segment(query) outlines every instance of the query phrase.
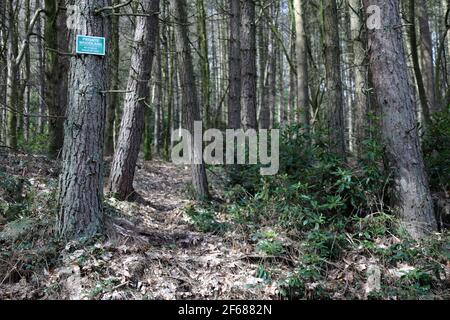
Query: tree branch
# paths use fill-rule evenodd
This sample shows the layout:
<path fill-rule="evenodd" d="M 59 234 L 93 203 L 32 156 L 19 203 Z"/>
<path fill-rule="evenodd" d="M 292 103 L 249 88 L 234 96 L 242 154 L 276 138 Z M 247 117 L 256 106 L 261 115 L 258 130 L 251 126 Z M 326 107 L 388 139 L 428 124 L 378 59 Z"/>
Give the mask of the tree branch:
<path fill-rule="evenodd" d="M 112 6 L 108 6 L 100 8 L 94 10 L 94 14 L 98 14 L 104 11 L 113 10 L 115 10 L 129 5 L 130 3 L 131 5 L 132 0 L 129 0 L 123 3 L 120 3 L 116 5 Z"/>

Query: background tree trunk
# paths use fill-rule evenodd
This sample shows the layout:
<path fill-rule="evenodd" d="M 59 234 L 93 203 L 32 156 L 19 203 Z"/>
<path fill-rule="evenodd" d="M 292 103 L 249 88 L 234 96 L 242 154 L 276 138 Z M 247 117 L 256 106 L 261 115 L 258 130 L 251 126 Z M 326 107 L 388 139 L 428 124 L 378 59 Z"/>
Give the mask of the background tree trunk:
<path fill-rule="evenodd" d="M 16 58 L 18 54 L 18 33 L 15 22 L 17 15 L 16 1 L 12 0 L 8 0 L 7 3 L 8 38 L 7 61 L 7 80 L 6 84 L 7 88 L 6 92 L 7 124 L 7 145 L 16 150 L 18 141 L 17 132 L 17 122 L 18 100 L 18 84 L 19 80 L 18 67 L 16 64 Z"/>
<path fill-rule="evenodd" d="M 171 0 L 171 11 L 174 15 L 175 19 L 176 43 L 176 47 L 179 66 L 179 74 L 182 94 L 183 128 L 189 131 L 193 137 L 194 127 L 194 122 L 201 120 L 193 65 L 189 39 L 188 38 L 186 26 L 188 25 L 186 5 L 186 0 Z M 204 163 L 198 164 L 191 164 L 193 186 L 195 190 L 197 198 L 201 199 L 205 199 L 209 198 L 208 184 L 205 166 Z M 191 151 L 192 155 L 191 160 L 199 159 L 202 150 L 195 150 L 194 141 L 192 141 Z"/>
<path fill-rule="evenodd" d="M 419 1 L 417 4 L 419 28 L 421 37 L 420 38 L 420 46 L 421 58 L 422 74 L 425 85 L 426 92 L 428 104 L 428 108 L 430 112 L 430 116 L 438 110 L 436 103 L 435 92 L 435 83 L 433 57 L 433 45 L 432 41 L 430 28 L 429 24 L 428 7 L 426 0 L 418 0 Z"/>
<path fill-rule="evenodd" d="M 365 51 L 367 40 L 364 27 L 362 28 L 363 23 L 362 22 L 363 14 L 360 0 L 350 0 L 350 21 L 351 37 L 353 52 L 351 62 L 354 71 L 355 83 L 355 98 L 353 108 L 353 115 L 352 119 L 353 123 L 353 138 L 356 154 L 361 155 L 363 151 L 363 142 L 366 138 L 366 132 L 368 128 L 368 107 L 367 92 L 366 92 L 368 72 L 366 64 L 366 51 Z"/>
<path fill-rule="evenodd" d="M 108 89 L 115 91 L 119 90 L 119 78 L 120 56 L 119 42 L 120 38 L 119 31 L 119 16 L 111 15 L 111 37 L 109 55 L 110 84 Z M 111 156 L 114 152 L 114 146 L 116 113 L 119 106 L 119 93 L 115 92 L 111 92 L 109 95 L 107 112 L 106 115 L 105 138 L 105 156 Z M 113 3 L 115 5 L 121 2 L 119 0 L 114 0 Z M 117 8 L 114 13 L 118 13 Z"/>
<path fill-rule="evenodd" d="M 149 82 L 151 74 L 152 62 L 154 56 L 158 31 L 159 0 L 146 0 L 141 2 L 140 10 L 145 14 L 151 16 L 140 16 L 136 18 L 136 25 L 129 77 L 128 76 L 127 92 L 125 97 L 124 108 L 119 135 L 113 161 L 111 167 L 111 171 L 109 183 L 109 190 L 113 195 L 122 200 L 128 199 L 134 192 L 133 183 L 136 165 L 139 153 L 144 127 L 144 117 L 146 105 L 149 101 Z"/>
<path fill-rule="evenodd" d="M 40 16 L 36 22 L 37 46 L 37 51 L 39 83 L 39 112 L 40 116 L 38 119 L 38 133 L 43 135 L 45 128 L 47 121 L 46 114 L 45 91 L 45 53 L 43 49 L 42 42 L 42 17 Z M 41 4 L 40 0 L 36 0 L 36 8 L 40 8 Z"/>
<path fill-rule="evenodd" d="M 30 120 L 29 116 L 30 110 L 31 85 L 30 80 L 31 63 L 30 58 L 31 58 L 30 53 L 30 46 L 27 46 L 25 54 L 24 63 L 25 64 L 24 69 L 24 84 L 23 107 L 24 112 L 23 119 L 23 133 L 24 141 L 27 142 L 29 138 Z M 25 12 L 24 33 L 28 34 L 29 30 L 30 18 L 30 0 L 25 0 Z"/>
<path fill-rule="evenodd" d="M 308 71 L 307 48 L 306 36 L 303 17 L 304 13 L 302 2 L 302 0 L 293 0 L 295 20 L 296 36 L 296 45 L 297 71 L 297 111 L 299 121 L 306 129 L 310 124 L 309 96 L 308 81 Z"/>
<path fill-rule="evenodd" d="M 162 53 L 159 40 L 159 37 L 157 37 L 156 56 L 156 64 L 153 68 L 154 78 L 154 97 L 153 101 L 154 111 L 154 135 L 153 133 L 154 145 L 156 154 L 160 154 L 162 133 L 163 128 L 162 123 L 163 118 L 162 115 L 162 96 L 163 90 L 162 85 L 162 76 L 161 53 Z"/>
<path fill-rule="evenodd" d="M 239 129 L 241 126 L 241 60 L 240 27 L 241 19 L 240 0 L 230 0 L 230 29 L 229 60 L 229 84 L 228 107 L 228 128 L 233 129 Z"/>
<path fill-rule="evenodd" d="M 246 0 L 241 2 L 241 56 L 242 72 L 241 76 L 242 86 L 241 96 L 242 110 L 242 124 L 245 129 L 257 129 L 257 99 L 256 94 L 257 90 L 256 79 L 256 36 L 255 13 L 255 4 L 254 0 Z"/>
<path fill-rule="evenodd" d="M 64 139 L 64 126 L 63 117 L 65 113 L 66 103 L 65 99 L 67 95 L 64 91 L 67 74 L 64 66 L 63 59 L 58 53 L 60 50 L 59 43 L 63 43 L 67 44 L 67 39 L 58 42 L 58 38 L 64 37 L 64 33 L 65 23 L 58 25 L 58 12 L 59 14 L 58 2 L 53 0 L 45 0 L 45 20 L 44 31 L 45 53 L 45 94 L 44 99 L 48 109 L 49 119 L 48 118 L 49 141 L 49 155 L 53 158 L 57 157 L 63 145 Z M 61 51 L 66 53 L 67 49 Z"/>
<path fill-rule="evenodd" d="M 336 0 L 322 0 L 324 18 L 323 19 L 324 27 L 324 48 L 326 76 L 326 85 L 328 97 L 328 126 L 330 150 L 341 157 L 345 156 L 344 111 L 341 74 L 340 50 L 339 35 L 338 13 L 337 9 Z"/>
<path fill-rule="evenodd" d="M 210 127 L 211 113 L 211 103 L 210 80 L 210 72 L 209 59 L 208 40 L 206 26 L 206 15 L 204 3 L 204 0 L 196 0 L 197 12 L 198 17 L 197 26 L 198 41 L 200 57 L 201 81 L 201 102 L 203 113 L 203 118 L 205 122 L 205 127 L 208 128 Z"/>

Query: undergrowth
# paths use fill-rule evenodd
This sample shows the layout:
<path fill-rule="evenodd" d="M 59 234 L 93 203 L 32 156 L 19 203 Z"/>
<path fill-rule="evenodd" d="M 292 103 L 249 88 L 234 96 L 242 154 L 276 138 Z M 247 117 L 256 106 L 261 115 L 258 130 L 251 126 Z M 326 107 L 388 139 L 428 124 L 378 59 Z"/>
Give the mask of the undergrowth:
<path fill-rule="evenodd" d="M 283 129 L 280 144 L 280 170 L 277 176 L 260 176 L 258 165 L 251 166 L 233 167 L 227 171 L 229 183 L 223 195 L 225 204 L 219 209 L 203 205 L 194 215 L 191 207 L 188 212 L 198 229 L 214 232 L 216 228 L 214 211 L 224 212 L 236 227 L 251 235 L 256 253 L 272 256 L 281 256 L 296 253 L 296 267 L 289 277 L 277 280 L 280 298 L 298 299 L 362 298 L 377 299 L 406 299 L 450 297 L 448 266 L 450 259 L 450 238 L 447 232 L 432 237 L 426 242 L 418 243 L 410 239 L 400 227 L 396 217 L 389 207 L 389 192 L 390 176 L 383 168 L 383 148 L 375 132 L 370 132 L 370 138 L 364 141 L 364 153 L 357 161 L 351 158 L 346 161 L 329 153 L 327 144 L 319 136 L 307 137 L 297 125 Z M 436 118 L 435 125 L 426 141 L 428 145 L 436 145 L 438 140 L 445 136 L 445 143 L 432 152 L 425 148 L 427 167 L 431 176 L 432 188 L 448 188 L 448 157 L 443 159 L 441 147 L 448 153 L 448 114 Z M 375 289 L 365 290 L 367 273 L 371 264 L 380 270 L 379 284 Z M 350 285 L 331 277 L 338 269 L 358 268 Z M 265 281 L 272 281 L 272 274 L 261 265 L 254 273 Z M 289 249 L 284 245 L 279 233 L 287 235 L 292 241 Z M 282 230 L 278 233 L 271 231 L 267 234 L 266 228 Z"/>

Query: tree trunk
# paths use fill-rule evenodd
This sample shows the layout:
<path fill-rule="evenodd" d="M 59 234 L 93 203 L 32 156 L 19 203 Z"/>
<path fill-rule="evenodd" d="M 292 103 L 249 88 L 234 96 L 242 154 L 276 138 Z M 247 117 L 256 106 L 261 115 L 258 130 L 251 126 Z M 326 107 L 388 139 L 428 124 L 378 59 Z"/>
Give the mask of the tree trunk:
<path fill-rule="evenodd" d="M 241 126 L 241 59 L 240 29 L 241 17 L 240 0 L 230 0 L 230 30 L 229 61 L 229 84 L 228 107 L 228 129 L 239 129 Z"/>
<path fill-rule="evenodd" d="M 37 41 L 36 45 L 37 47 L 38 71 L 39 93 L 39 113 L 40 117 L 38 119 L 38 133 L 43 134 L 45 130 L 46 120 L 47 118 L 45 117 L 46 113 L 45 92 L 45 61 L 44 52 L 42 44 L 42 19 L 43 18 L 39 17 L 36 23 L 36 27 Z M 40 0 L 36 0 L 36 8 L 40 8 L 41 4 Z"/>
<path fill-rule="evenodd" d="M 284 127 L 287 123 L 287 109 L 285 96 L 285 92 L 284 69 L 284 55 L 281 49 L 279 48 L 278 53 L 278 59 L 279 63 L 278 70 L 278 87 L 279 101 L 278 105 L 279 105 L 278 109 L 279 117 L 279 123 L 280 127 Z M 278 48 L 281 45 L 279 44 L 278 44 Z"/>
<path fill-rule="evenodd" d="M 24 59 L 25 63 L 24 78 L 24 85 L 23 108 L 24 112 L 23 119 L 23 128 L 24 132 L 23 133 L 24 141 L 28 141 L 29 137 L 30 119 L 28 115 L 30 112 L 30 95 L 31 91 L 30 76 L 30 67 L 31 69 L 30 60 L 30 46 L 27 46 Z M 30 18 L 30 0 L 25 0 L 25 19 L 24 26 L 25 34 L 28 34 L 29 30 Z"/>
<path fill-rule="evenodd" d="M 188 38 L 186 25 L 188 25 L 186 5 L 186 0 L 171 0 L 171 11 L 174 15 L 175 20 L 176 42 L 176 47 L 179 66 L 178 70 L 181 84 L 182 96 L 183 127 L 190 132 L 193 137 L 194 130 L 194 122 L 201 120 L 195 79 L 189 38 Z M 197 150 L 192 139 L 191 150 L 191 160 L 200 160 L 201 164 L 192 163 L 191 167 L 192 173 L 192 179 L 197 198 L 201 199 L 205 199 L 209 198 L 208 184 L 205 166 L 200 156 L 203 150 Z"/>
<path fill-rule="evenodd" d="M 69 98 L 67 118 L 65 125 L 65 140 L 63 152 L 62 170 L 59 183 L 58 214 L 58 231 L 61 236 L 71 238 L 83 236 L 93 236 L 102 229 L 103 198 L 103 159 L 104 125 L 106 109 L 106 100 L 103 93 L 107 88 L 107 67 L 106 58 L 102 56 L 86 55 L 70 57 L 69 89 L 68 94 Z M 81 14 L 77 26 L 77 34 L 84 34 L 109 37 L 109 23 L 106 17 L 93 14 L 96 8 L 103 7 L 108 4 L 106 0 L 75 0 L 74 4 L 79 8 Z M 75 41 L 74 35 L 71 31 L 71 41 Z"/>
<path fill-rule="evenodd" d="M 256 109 L 257 99 L 256 94 L 257 90 L 256 79 L 256 36 L 255 13 L 255 4 L 254 0 L 246 0 L 241 2 L 241 55 L 242 71 L 241 75 L 242 87 L 241 95 L 242 111 L 242 124 L 245 129 L 257 129 L 257 116 Z"/>
<path fill-rule="evenodd" d="M 119 90 L 119 68 L 120 64 L 119 33 L 119 16 L 111 15 L 111 37 L 109 55 L 110 84 L 108 89 L 115 91 Z M 119 92 L 111 92 L 109 95 L 106 117 L 105 142 L 105 156 L 110 156 L 114 154 L 114 145 L 116 113 L 119 106 Z M 118 4 L 121 0 L 114 0 L 113 4 Z M 117 8 L 114 13 L 118 13 Z"/>
<path fill-rule="evenodd" d="M 338 15 L 336 0 L 323 0 L 322 4 L 324 9 L 324 48 L 325 58 L 326 80 L 326 85 L 328 97 L 328 125 L 330 150 L 337 155 L 341 157 L 345 157 L 345 142 L 343 104 L 342 82 L 341 78 L 339 30 Z"/>
<path fill-rule="evenodd" d="M 367 13 L 369 5 L 376 5 L 381 9 L 382 25 L 380 29 L 368 30 L 368 36 L 371 74 L 378 104 L 382 110 L 382 132 L 386 147 L 387 163 L 393 179 L 393 189 L 395 197 L 392 198 L 392 207 L 402 219 L 403 225 L 412 237 L 418 239 L 437 229 L 430 192 L 425 171 L 418 133 L 414 102 L 408 79 L 407 67 L 400 25 L 399 6 L 398 0 L 364 0 L 364 5 Z"/>
<path fill-rule="evenodd" d="M 152 60 L 154 56 L 156 44 L 156 37 L 158 34 L 158 26 L 159 0 L 146 0 L 141 2 L 141 10 L 146 14 L 151 16 L 140 16 L 136 18 L 136 27 L 129 75 L 120 130 L 113 161 L 111 167 L 111 172 L 109 182 L 109 190 L 113 195 L 122 200 L 128 199 L 134 194 L 133 183 L 136 165 L 139 153 L 144 127 L 144 117 L 146 105 L 150 92 L 148 84 L 151 76 Z"/>
<path fill-rule="evenodd" d="M 420 0 L 417 6 L 418 14 L 418 19 L 421 38 L 420 36 L 420 40 L 421 62 L 423 81 L 424 80 L 429 112 L 430 112 L 430 117 L 434 112 L 439 111 L 436 104 L 435 91 L 434 64 L 433 61 L 433 46 L 429 24 L 428 7 L 426 0 Z"/>
<path fill-rule="evenodd" d="M 162 80 L 161 49 L 159 39 L 157 36 L 156 58 L 156 64 L 153 69 L 154 75 L 154 97 L 153 101 L 154 109 L 154 135 L 153 137 L 154 141 L 154 145 L 156 154 L 160 154 L 161 145 L 162 129 L 163 129 L 162 122 Z"/>
<path fill-rule="evenodd" d="M 353 51 L 351 62 L 354 71 L 355 85 L 355 98 L 353 106 L 353 136 L 354 148 L 357 155 L 361 155 L 363 152 L 363 142 L 366 138 L 366 132 L 368 124 L 368 103 L 366 90 L 368 74 L 365 49 L 367 40 L 366 35 L 362 26 L 362 9 L 360 0 L 350 0 L 350 14 L 351 36 Z"/>
<path fill-rule="evenodd" d="M 58 15 L 59 13 L 58 2 L 53 0 L 45 0 L 45 13 L 46 15 L 44 28 L 45 56 L 45 94 L 44 99 L 48 109 L 49 148 L 48 151 L 51 158 L 56 158 L 59 154 L 64 142 L 64 126 L 63 117 L 65 113 L 67 95 L 63 93 L 66 85 L 67 77 L 67 71 L 63 62 L 63 58 L 57 52 L 61 50 L 59 44 L 67 44 L 67 39 L 64 31 L 65 23 L 58 23 Z"/>
<path fill-rule="evenodd" d="M 277 68 L 278 50 L 276 38 L 274 32 L 271 32 L 271 48 L 269 61 L 270 61 L 269 67 L 268 84 L 268 103 L 270 110 L 270 124 L 269 128 L 274 128 L 276 123 L 276 105 L 277 83 Z M 277 12 L 275 16 L 278 17 L 279 8 L 275 8 Z"/>
<path fill-rule="evenodd" d="M 197 25 L 198 41 L 200 56 L 201 82 L 201 104 L 203 107 L 203 118 L 205 121 L 205 127 L 208 128 L 210 127 L 211 112 L 210 107 L 211 106 L 210 79 L 209 53 L 208 46 L 206 24 L 206 14 L 204 4 L 204 0 L 196 0 L 197 12 L 198 18 Z"/>
<path fill-rule="evenodd" d="M 7 6 L 4 0 L 0 4 L 0 21 L 2 21 L 0 24 L 0 75 L 3 79 L 7 79 L 7 56 L 8 38 L 6 12 Z M 6 138 L 5 133 L 5 125 L 4 121 L 6 118 L 6 108 L 5 110 L 6 102 L 6 83 L 2 83 L 0 86 L 0 143 L 5 145 L 4 139 Z"/>
<path fill-rule="evenodd" d="M 268 56 L 269 52 L 268 47 L 268 36 L 267 38 L 268 28 L 266 28 L 267 21 L 264 21 L 264 17 L 262 17 L 257 27 L 258 31 L 258 46 L 259 70 L 258 78 L 259 86 L 258 84 L 259 94 L 259 106 L 258 125 L 259 129 L 268 129 L 270 125 L 270 110 L 268 102 Z"/>
<path fill-rule="evenodd" d="M 414 72 L 416 80 L 420 103 L 421 108 L 425 125 L 429 125 L 431 118 L 428 98 L 420 64 L 419 55 L 417 47 L 417 37 L 415 20 L 416 16 L 415 12 L 416 8 L 415 9 L 416 1 L 414 0 L 409 0 L 409 8 L 408 6 L 410 22 L 408 30 L 409 32 L 409 38 L 410 42 L 409 45 L 411 53 L 411 58 L 413 65 Z"/>
<path fill-rule="evenodd" d="M 306 36 L 303 17 L 304 13 L 302 0 L 293 0 L 296 32 L 296 43 L 297 75 L 297 107 L 296 112 L 298 116 L 299 123 L 308 130 L 310 123 L 309 97 L 308 80 L 308 68 Z"/>
<path fill-rule="evenodd" d="M 7 81 L 6 85 L 7 87 L 6 96 L 7 118 L 7 145 L 13 149 L 17 149 L 17 121 L 18 87 L 18 68 L 15 62 L 18 52 L 18 37 L 15 23 L 16 19 L 15 18 L 17 13 L 14 0 L 8 0 L 7 5 L 8 40 L 7 59 Z"/>

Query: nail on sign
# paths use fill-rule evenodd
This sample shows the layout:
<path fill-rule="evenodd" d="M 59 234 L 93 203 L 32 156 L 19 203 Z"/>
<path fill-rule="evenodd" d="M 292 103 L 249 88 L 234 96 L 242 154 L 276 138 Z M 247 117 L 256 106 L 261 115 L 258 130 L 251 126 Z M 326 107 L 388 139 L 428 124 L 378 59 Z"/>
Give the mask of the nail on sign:
<path fill-rule="evenodd" d="M 79 54 L 84 54 L 99 55 L 104 56 L 105 54 L 105 38 L 103 37 L 87 36 L 81 35 L 77 35 L 76 38 L 76 53 Z"/>

